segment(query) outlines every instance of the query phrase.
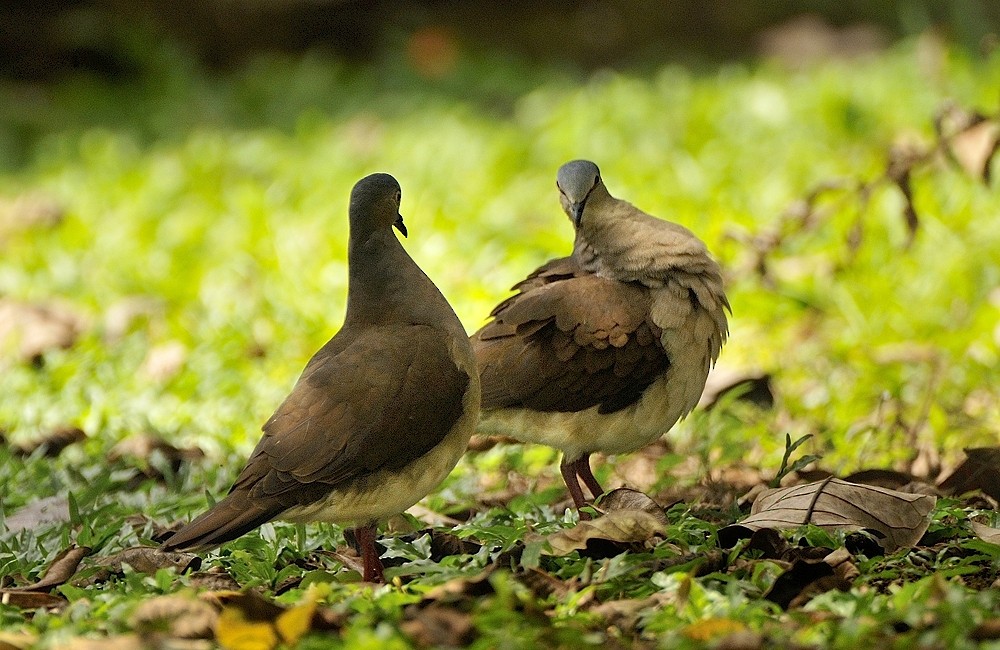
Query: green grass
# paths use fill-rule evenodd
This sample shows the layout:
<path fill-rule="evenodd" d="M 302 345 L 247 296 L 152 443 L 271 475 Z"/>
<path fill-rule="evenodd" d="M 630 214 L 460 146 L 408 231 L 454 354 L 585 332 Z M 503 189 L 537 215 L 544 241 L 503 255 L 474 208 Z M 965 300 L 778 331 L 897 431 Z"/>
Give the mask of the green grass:
<path fill-rule="evenodd" d="M 920 230 L 909 249 L 897 190 L 878 188 L 866 208 L 844 199 L 812 231 L 792 234 L 772 256 L 774 281 L 766 284 L 747 267 L 751 252 L 738 235 L 763 232 L 817 184 L 834 179 L 872 180 L 883 172 L 889 147 L 901 138 L 931 143 L 933 116 L 945 99 L 987 111 L 995 110 L 1000 56 L 981 61 L 948 50 L 932 62 L 914 42 L 867 60 L 830 63 L 794 73 L 763 61 L 698 71 L 669 66 L 646 73 L 538 70 L 507 60 L 468 60 L 444 81 L 425 81 L 394 58 L 357 68 L 317 57 L 262 59 L 226 76 L 206 73 L 180 53 L 161 48 L 147 55 L 144 81 L 118 86 L 91 79 L 68 79 L 46 87 L 0 86 L 0 196 L 40 192 L 66 210 L 61 225 L 8 232 L 0 241 L 0 298 L 65 303 L 88 323 L 76 346 L 46 354 L 42 368 L 0 358 L 0 425 L 16 443 L 65 423 L 81 425 L 90 438 L 53 459 L 0 452 L 3 514 L 45 496 L 72 494 L 80 515 L 71 522 L 0 537 L 0 575 L 30 581 L 74 539 L 104 556 L 149 539 L 153 526 L 189 516 L 226 490 L 266 420 L 310 356 L 340 326 L 346 295 L 346 202 L 351 185 L 365 173 L 388 170 L 400 180 L 410 237 L 404 245 L 444 292 L 471 332 L 511 285 L 544 260 L 570 250 L 571 227 L 557 204 L 553 175 L 561 162 L 582 156 L 598 161 L 611 193 L 697 231 L 729 271 L 733 320 L 722 363 L 774 372 L 779 399 L 776 411 L 758 412 L 736 406 L 693 416 L 676 428 L 655 492 L 697 483 L 706 476 L 669 475 L 690 456 L 705 474 L 740 462 L 774 474 L 786 435 L 816 434 L 801 452 L 824 454 L 824 466 L 839 471 L 904 465 L 918 446 L 932 447 L 953 463 L 962 447 L 993 444 L 1000 426 L 1000 329 L 1000 200 L 996 191 L 941 160 L 920 168 L 913 178 Z M 901 646 L 955 642 L 999 605 L 993 591 L 970 591 L 954 580 L 910 574 L 883 587 L 822 594 L 803 611 L 783 615 L 760 597 L 777 572 L 707 574 L 644 570 L 644 553 L 606 560 L 552 559 L 543 568 L 567 582 L 570 595 L 539 595 L 504 571 L 491 576 L 492 593 L 471 605 L 480 645 L 603 644 L 635 630 L 613 631 L 578 601 L 665 596 L 638 618 L 646 641 L 698 645 L 677 631 L 712 618 L 732 618 L 781 642 L 849 647 L 892 639 Z M 475 507 L 485 482 L 502 491 L 508 471 L 526 476 L 530 494 L 476 515 L 458 531 L 498 552 L 512 548 L 529 533 L 562 525 L 553 451 L 502 447 L 466 459 L 426 505 L 444 513 Z M 27 613 L 0 604 L 0 628 L 35 630 L 48 646 L 75 635 L 124 632 L 131 609 L 145 596 L 180 589 L 187 576 L 129 574 L 98 586 L 64 589 L 73 604 L 61 614 Z M 293 527 L 277 524 L 227 546 L 206 562 L 267 591 L 304 572 L 327 582 L 341 565 L 316 551 L 343 542 L 338 528 L 308 527 L 303 540 Z M 432 586 L 484 567 L 487 551 L 392 570 L 415 576 L 404 588 L 370 591 L 332 577 L 326 602 L 351 616 L 343 643 L 362 647 L 401 637 L 402 609 Z M 199 446 L 208 458 L 131 489 L 135 462 L 105 460 L 114 443 L 144 431 L 156 431 L 178 446 Z M 692 553 L 714 547 L 714 529 L 737 515 L 706 518 L 683 509 L 672 519 L 671 542 Z M 177 374 L 160 379 L 141 371 L 149 351 L 174 342 L 187 355 Z M 108 339 L 108 310 L 138 297 L 152 305 L 116 339 Z M 853 254 L 845 241 L 859 218 L 866 236 Z M 406 559 L 424 557 L 416 542 L 396 549 Z M 648 553 L 666 557 L 678 551 L 665 542 Z M 141 511 L 150 521 L 132 526 L 124 518 Z M 290 604 L 302 595 L 298 587 L 281 598 Z"/>

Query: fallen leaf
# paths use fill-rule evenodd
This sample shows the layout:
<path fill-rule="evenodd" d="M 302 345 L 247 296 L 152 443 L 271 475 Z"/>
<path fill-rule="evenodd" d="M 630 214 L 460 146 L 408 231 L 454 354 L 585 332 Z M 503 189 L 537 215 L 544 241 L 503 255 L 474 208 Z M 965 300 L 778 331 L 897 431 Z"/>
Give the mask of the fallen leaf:
<path fill-rule="evenodd" d="M 145 480 L 166 481 L 165 473 L 167 465 L 174 474 L 179 471 L 183 463 L 196 461 L 204 458 L 204 452 L 198 448 L 177 448 L 155 433 L 144 432 L 129 436 L 115 445 L 108 454 L 109 461 L 128 461 L 137 466 L 138 473 L 129 484 L 140 483 Z"/>
<path fill-rule="evenodd" d="M 892 470 L 880 469 L 871 469 L 858 471 L 844 477 L 843 480 L 853 483 L 862 484 L 896 490 L 916 480 L 915 477 L 909 474 Z"/>
<path fill-rule="evenodd" d="M 995 499 L 1000 500 L 1000 447 L 965 448 L 966 459 L 956 468 L 952 474 L 938 484 L 938 489 L 947 494 L 959 495 L 978 489 Z"/>
<path fill-rule="evenodd" d="M 404 613 L 406 619 L 400 625 L 400 630 L 418 647 L 465 647 L 475 641 L 477 634 L 470 614 L 457 608 L 435 603 L 425 607 L 409 606 Z"/>
<path fill-rule="evenodd" d="M 0 358 L 10 356 L 21 362 L 39 363 L 48 350 L 69 348 L 74 344 L 85 326 L 82 318 L 65 307 L 53 303 L 33 304 L 6 299 L 0 299 Z"/>
<path fill-rule="evenodd" d="M 660 523 L 665 526 L 669 523 L 663 507 L 646 494 L 637 490 L 623 487 L 612 490 L 601 497 L 597 509 L 604 514 L 620 510 L 638 510 L 651 515 Z"/>
<path fill-rule="evenodd" d="M 1000 545 L 1000 528 L 995 528 L 973 521 L 969 523 L 972 531 L 981 539 L 987 542 Z"/>
<path fill-rule="evenodd" d="M 28 529 L 34 529 L 50 523 L 68 522 L 70 518 L 68 499 L 63 496 L 50 496 L 31 502 L 5 518 L 5 524 L 8 532 L 15 533 Z"/>
<path fill-rule="evenodd" d="M 647 541 L 657 534 L 663 534 L 666 528 L 657 517 L 641 510 L 614 510 L 596 519 L 580 521 L 573 527 L 547 536 L 545 540 L 548 544 L 543 553 L 559 556 L 566 555 L 575 550 L 592 550 L 597 555 L 604 557 L 616 555 L 623 551 L 630 545 Z"/>
<path fill-rule="evenodd" d="M 312 629 L 338 629 L 341 622 L 339 617 L 328 612 L 318 612 L 314 594 L 308 591 L 302 603 L 287 609 L 266 600 L 254 592 L 249 591 L 241 593 L 217 593 L 212 595 L 223 606 L 215 627 L 216 642 L 228 650 L 271 650 L 281 643 L 294 647 L 305 634 Z"/>
<path fill-rule="evenodd" d="M 7 589 L 10 591 L 33 591 L 38 592 L 47 591 L 68 581 L 75 573 L 82 559 L 91 552 L 91 548 L 72 546 L 57 555 L 46 571 L 43 577 L 35 583 L 27 586 Z"/>
<path fill-rule="evenodd" d="M 295 606 L 285 611 L 278 616 L 275 622 L 275 626 L 281 639 L 288 645 L 294 647 L 311 628 L 313 618 L 316 608 L 316 602 L 307 602 Z"/>
<path fill-rule="evenodd" d="M 79 582 L 76 586 L 84 587 L 103 582 L 113 576 L 122 574 L 124 564 L 128 564 L 135 572 L 151 575 L 164 568 L 173 568 L 178 573 L 197 570 L 201 564 L 201 558 L 191 553 L 169 552 L 162 551 L 155 547 L 138 546 L 125 549 L 118 553 L 109 556 L 93 558 L 92 565 L 101 569 L 89 577 Z"/>
<path fill-rule="evenodd" d="M 914 545 L 927 529 L 936 498 L 929 495 L 909 494 L 877 487 L 854 484 L 831 478 L 816 483 L 764 491 L 754 502 L 750 516 L 738 523 L 720 529 L 718 533 L 720 543 L 727 547 L 732 546 L 737 539 L 747 537 L 751 531 L 767 527 L 782 529 L 796 528 L 808 524 L 831 530 L 872 530 L 880 539 L 881 544 L 886 553 Z"/>
<path fill-rule="evenodd" d="M 774 406 L 775 398 L 770 374 L 761 372 L 751 372 L 729 368 L 716 367 L 710 373 L 698 405 L 702 409 L 710 410 L 724 397 L 731 394 L 735 394 L 737 400 L 749 402 L 763 409 L 769 409 Z"/>
<path fill-rule="evenodd" d="M 939 137 L 943 141 L 948 152 L 957 164 L 970 175 L 987 183 L 990 181 L 990 163 L 1000 147 L 1000 123 L 974 111 L 967 110 L 953 103 L 945 105 L 939 112 L 935 122 Z"/>
<path fill-rule="evenodd" d="M 170 341 L 150 349 L 139 369 L 139 373 L 150 380 L 161 383 L 165 382 L 177 375 L 183 367 L 187 359 L 188 353 L 186 346 L 178 341 Z"/>
<path fill-rule="evenodd" d="M 39 438 L 15 447 L 14 452 L 22 456 L 27 456 L 37 452 L 42 456 L 55 459 L 66 448 L 76 443 L 86 440 L 87 436 L 83 430 L 75 426 L 64 426 L 56 428 Z"/>
<path fill-rule="evenodd" d="M 438 562 L 449 556 L 460 555 L 473 555 L 479 551 L 483 546 L 473 541 L 461 538 L 454 534 L 434 529 L 430 529 L 426 531 L 430 536 L 430 557 L 433 561 Z"/>
<path fill-rule="evenodd" d="M 209 639 L 213 637 L 213 632 L 218 616 L 217 610 L 205 601 L 173 595 L 154 597 L 141 603 L 132 613 L 129 619 L 130 627 L 141 634 L 164 632 L 171 637 L 189 639 Z"/>
<path fill-rule="evenodd" d="M 49 609 L 60 608 L 69 602 L 61 597 L 52 595 L 46 592 L 24 591 L 9 589 L 0 589 L 0 604 L 6 605 L 23 609 L 33 609 L 44 608 Z"/>
<path fill-rule="evenodd" d="M 847 591 L 859 573 L 846 549 L 841 548 L 821 558 L 812 558 L 804 557 L 795 561 L 790 568 L 779 576 L 764 597 L 785 609 L 800 607 L 820 593 L 834 589 Z"/>
<path fill-rule="evenodd" d="M 435 587 L 428 591 L 421 602 L 426 603 L 437 601 L 454 602 L 469 598 L 476 599 L 494 594 L 494 588 L 489 578 L 497 568 L 497 563 L 489 565 L 482 571 L 475 575 L 453 578 Z"/>
<path fill-rule="evenodd" d="M 640 599 L 624 599 L 607 601 L 596 605 L 590 609 L 589 613 L 604 621 L 606 626 L 614 626 L 620 629 L 634 629 L 638 627 L 641 618 L 646 612 L 661 609 L 673 596 L 661 592 L 657 592 L 646 598 Z"/>
<path fill-rule="evenodd" d="M 237 591 L 242 587 L 230 574 L 220 567 L 215 566 L 208 571 L 200 572 L 196 572 L 189 574 L 188 581 L 191 586 L 200 590 L 213 591 Z"/>
<path fill-rule="evenodd" d="M 761 528 L 753 532 L 745 549 L 746 552 L 756 552 L 760 553 L 762 558 L 776 560 L 784 560 L 790 547 L 787 540 L 778 531 L 773 528 Z"/>

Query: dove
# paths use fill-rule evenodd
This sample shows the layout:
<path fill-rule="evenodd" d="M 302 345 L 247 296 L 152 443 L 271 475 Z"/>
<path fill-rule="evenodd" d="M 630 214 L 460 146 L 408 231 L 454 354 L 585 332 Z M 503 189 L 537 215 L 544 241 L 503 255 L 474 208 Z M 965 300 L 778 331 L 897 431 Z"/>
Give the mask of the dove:
<path fill-rule="evenodd" d="M 591 453 L 627 454 L 654 442 L 697 406 L 708 375 L 728 337 L 728 303 L 719 266 L 700 239 L 684 226 L 651 216 L 608 192 L 596 163 L 578 159 L 563 165 L 556 173 L 560 204 L 576 230 L 572 255 L 547 262 L 512 288 L 516 293 L 494 308 L 487 323 L 471 337 L 483 385 L 480 432 L 500 434 L 562 450 L 561 473 L 577 510 L 587 503 L 584 486 L 595 500 L 604 491 L 590 468 Z"/>
<path fill-rule="evenodd" d="M 367 176 L 356 183 L 350 195 L 349 273 L 346 317 L 341 328 L 309 361 L 292 390 L 263 427 L 263 435 L 226 497 L 164 541 L 163 550 L 205 551 L 240 536 L 269 521 L 328 522 L 352 526 L 361 551 L 365 581 L 384 582 L 384 569 L 375 547 L 376 523 L 408 509 L 436 487 L 457 464 L 478 421 L 480 386 L 475 359 L 466 331 L 443 295 L 407 253 L 391 229 L 408 234 L 399 211 L 402 190 L 393 176 L 381 173 Z"/>

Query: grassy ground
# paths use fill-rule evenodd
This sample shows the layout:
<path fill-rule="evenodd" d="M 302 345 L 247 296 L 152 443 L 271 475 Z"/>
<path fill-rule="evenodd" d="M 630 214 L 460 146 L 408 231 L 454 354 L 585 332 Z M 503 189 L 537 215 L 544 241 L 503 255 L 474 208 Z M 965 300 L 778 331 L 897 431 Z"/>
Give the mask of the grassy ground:
<path fill-rule="evenodd" d="M 929 150 L 934 141 L 933 118 L 944 102 L 995 112 L 1000 58 L 977 59 L 924 42 L 907 44 L 874 58 L 791 71 L 763 62 L 696 71 L 670 66 L 639 73 L 601 72 L 585 78 L 564 70 L 536 70 L 508 61 L 463 61 L 448 78 L 429 82 L 397 59 L 358 69 L 318 58 L 261 60 L 226 76 L 212 76 L 169 49 L 148 54 L 146 80 L 129 86 L 74 78 L 47 87 L 0 87 L 0 195 L 10 198 L 0 211 L 0 301 L 60 306 L 81 332 L 70 347 L 20 360 L 13 336 L 0 340 L 0 423 L 10 444 L 0 447 L 0 493 L 5 518 L 43 497 L 69 495 L 69 521 L 36 525 L 15 533 L 0 525 L 0 585 L 31 583 L 72 542 L 103 558 L 151 539 L 160 527 L 190 516 L 224 491 L 309 355 L 334 333 L 343 316 L 346 287 L 346 199 L 353 181 L 372 171 L 390 171 L 401 181 L 410 253 L 439 285 L 471 332 L 512 284 L 542 261 L 568 251 L 571 232 L 553 188 L 557 165 L 580 156 L 598 161 L 611 193 L 699 232 L 724 265 L 734 314 L 723 366 L 771 373 L 778 400 L 770 411 L 732 402 L 679 424 L 669 442 L 632 460 L 597 463 L 606 485 L 629 483 L 671 504 L 666 535 L 626 554 L 516 559 L 532 534 L 552 532 L 570 523 L 551 450 L 503 445 L 470 455 L 425 505 L 425 521 L 482 546 L 430 562 L 432 537 L 385 538 L 393 555 L 412 560 L 389 572 L 399 584 L 376 590 L 353 583 L 341 557 L 320 552 L 344 545 L 339 528 L 269 525 L 209 556 L 203 564 L 286 604 L 317 598 L 337 614 L 340 634 L 313 632 L 303 644 L 392 647 L 428 640 L 414 627 L 429 603 L 448 601 L 434 587 L 457 584 L 457 611 L 479 647 L 579 644 L 700 645 L 741 629 L 778 643 L 848 647 L 878 643 L 935 647 L 970 644 L 969 630 L 991 618 L 1000 602 L 992 590 L 974 590 L 957 576 L 995 574 L 1000 547 L 974 540 L 964 522 L 975 504 L 941 500 L 930 529 L 942 545 L 918 562 L 913 552 L 856 561 L 862 574 L 849 591 L 830 591 L 787 613 L 762 597 L 781 571 L 778 563 L 728 557 L 725 570 L 700 570 L 678 559 L 718 552 L 714 531 L 740 517 L 734 497 L 777 470 L 786 436 L 814 435 L 799 452 L 822 455 L 828 470 L 954 466 L 963 447 L 992 445 L 1000 428 L 1000 390 L 994 376 L 1000 359 L 1000 202 L 996 190 L 939 156 L 917 164 L 911 175 L 918 228 L 910 245 L 902 194 L 892 183 L 877 184 L 864 204 L 851 188 L 823 194 L 813 221 L 795 223 L 789 210 L 824 182 L 866 183 L 881 177 L 894 144 Z M 86 562 L 83 576 L 57 590 L 70 604 L 51 611 L 0 605 L 0 629 L 33 634 L 43 648 L 83 635 L 119 634 L 136 628 L 134 609 L 152 596 L 205 587 L 170 570 L 122 572 L 95 582 Z M 64 424 L 78 426 L 88 435 L 55 457 L 15 449 Z M 206 457 L 172 462 L 171 451 L 112 453 L 116 444 L 149 432 Z M 521 568 L 495 570 L 480 583 L 467 579 L 496 564 Z M 403 531 L 422 527 L 409 517 L 394 524 Z"/>

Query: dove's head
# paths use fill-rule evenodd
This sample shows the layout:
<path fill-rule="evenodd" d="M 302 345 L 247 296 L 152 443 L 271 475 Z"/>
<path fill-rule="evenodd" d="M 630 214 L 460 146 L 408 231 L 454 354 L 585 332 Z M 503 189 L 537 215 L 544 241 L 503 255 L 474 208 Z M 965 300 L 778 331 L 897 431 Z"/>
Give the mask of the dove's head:
<path fill-rule="evenodd" d="M 385 173 L 376 173 L 367 176 L 358 181 L 351 191 L 349 213 L 352 236 L 366 237 L 377 230 L 394 226 L 406 237 L 407 231 L 399 211 L 401 196 L 401 187 L 393 176 Z"/>
<path fill-rule="evenodd" d="M 586 160 L 575 160 L 566 163 L 560 167 L 557 173 L 557 187 L 560 193 L 560 202 L 563 209 L 573 222 L 575 227 L 579 227 L 585 206 L 596 188 L 603 187 L 599 168 L 593 162 Z"/>

